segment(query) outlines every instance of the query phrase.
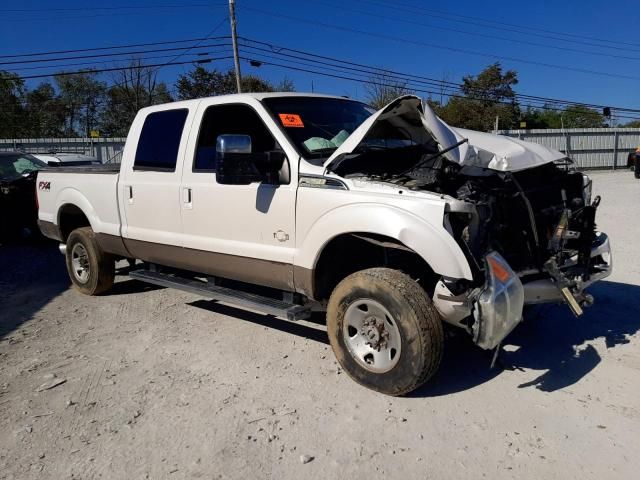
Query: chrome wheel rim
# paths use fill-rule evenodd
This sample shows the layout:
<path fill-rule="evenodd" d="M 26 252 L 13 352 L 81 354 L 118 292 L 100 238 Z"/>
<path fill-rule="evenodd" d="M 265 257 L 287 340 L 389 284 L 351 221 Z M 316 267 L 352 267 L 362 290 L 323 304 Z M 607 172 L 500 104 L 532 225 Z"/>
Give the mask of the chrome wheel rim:
<path fill-rule="evenodd" d="M 71 259 L 72 269 L 74 276 L 79 282 L 84 283 L 88 281 L 90 273 L 90 269 L 88 253 L 83 245 L 77 242 L 73 247 L 71 253 Z"/>
<path fill-rule="evenodd" d="M 396 365 L 400 357 L 401 349 L 401 338 L 399 329 L 396 321 L 385 307 L 375 300 L 369 299 L 358 299 L 350 304 L 345 311 L 343 326 L 343 338 L 348 350 L 351 355 L 362 367 L 371 372 L 382 373 L 389 371 Z"/>

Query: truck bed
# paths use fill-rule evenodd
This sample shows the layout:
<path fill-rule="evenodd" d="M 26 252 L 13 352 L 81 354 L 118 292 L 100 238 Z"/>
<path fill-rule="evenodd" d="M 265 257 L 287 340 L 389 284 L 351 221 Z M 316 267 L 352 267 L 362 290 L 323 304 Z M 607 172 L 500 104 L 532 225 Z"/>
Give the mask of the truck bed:
<path fill-rule="evenodd" d="M 120 164 L 105 164 L 107 165 L 50 167 L 39 171 L 36 182 L 39 207 L 38 217 L 41 222 L 47 222 L 49 230 L 56 230 L 61 213 L 69 208 L 78 208 L 87 217 L 94 232 L 120 236 L 120 216 L 117 193 Z"/>

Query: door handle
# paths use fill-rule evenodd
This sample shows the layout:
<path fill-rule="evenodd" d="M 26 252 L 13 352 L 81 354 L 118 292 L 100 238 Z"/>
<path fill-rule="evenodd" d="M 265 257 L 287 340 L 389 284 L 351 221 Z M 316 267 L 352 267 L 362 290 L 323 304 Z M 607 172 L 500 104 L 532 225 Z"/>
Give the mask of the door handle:
<path fill-rule="evenodd" d="M 185 208 L 190 209 L 192 208 L 192 189 L 189 187 L 184 187 L 183 190 L 183 201 Z"/>
<path fill-rule="evenodd" d="M 129 186 L 126 186 L 128 199 L 128 203 L 131 204 L 133 203 L 133 189 L 131 185 L 127 185 Z"/>

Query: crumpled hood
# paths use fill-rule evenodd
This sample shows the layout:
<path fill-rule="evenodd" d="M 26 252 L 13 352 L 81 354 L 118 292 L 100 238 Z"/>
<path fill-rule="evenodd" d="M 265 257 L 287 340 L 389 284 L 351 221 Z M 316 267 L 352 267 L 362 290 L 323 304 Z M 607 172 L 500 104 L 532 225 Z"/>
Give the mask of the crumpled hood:
<path fill-rule="evenodd" d="M 524 141 L 510 137 L 452 127 L 458 134 L 468 139 L 474 153 L 466 159 L 466 165 L 474 165 L 500 171 L 517 171 L 531 168 L 555 161 L 561 160 L 567 157 L 564 153 L 546 147 L 542 145 Z"/>
<path fill-rule="evenodd" d="M 442 155 L 447 159 L 462 166 L 476 166 L 501 171 L 516 171 L 530 168 L 565 158 L 565 154 L 540 145 L 527 142 L 508 137 L 451 127 L 441 120 L 427 104 L 423 104 L 419 97 L 410 95 L 397 98 L 371 116 L 360 125 L 324 163 L 324 167 L 330 170 L 332 163 L 351 153 L 383 122 L 408 132 L 415 143 L 421 144 L 435 141 L 441 151 L 466 138 L 470 141 Z"/>

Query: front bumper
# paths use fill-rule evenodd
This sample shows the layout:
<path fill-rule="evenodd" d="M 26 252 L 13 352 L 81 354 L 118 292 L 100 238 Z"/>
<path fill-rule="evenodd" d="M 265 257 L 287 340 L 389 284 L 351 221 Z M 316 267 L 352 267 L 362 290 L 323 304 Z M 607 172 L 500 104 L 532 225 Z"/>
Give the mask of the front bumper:
<path fill-rule="evenodd" d="M 550 279 L 543 279 L 522 283 L 521 279 L 497 252 L 492 252 L 485 257 L 487 277 L 483 286 L 461 295 L 455 296 L 441 280 L 437 285 L 433 298 L 434 304 L 445 322 L 470 330 L 475 343 L 483 349 L 495 349 L 500 343 L 521 321 L 524 304 L 559 303 L 566 301 L 557 284 Z M 610 275 L 613 267 L 610 243 L 607 234 L 597 233 L 591 249 L 589 279 L 578 281 L 572 289 L 574 296 L 581 297 L 583 290 L 593 283 Z M 563 267 L 570 267 L 576 265 L 578 261 L 577 256 L 568 261 Z M 470 327 L 465 319 L 471 316 L 474 322 Z"/>
<path fill-rule="evenodd" d="M 586 280 L 578 280 L 573 293 L 581 293 L 588 287 L 594 283 L 607 277 L 612 273 L 613 265 L 610 242 L 608 236 L 602 232 L 597 232 L 594 242 L 591 249 L 591 265 L 589 278 Z M 560 303 L 564 302 L 564 298 L 555 283 L 550 279 L 540 279 L 524 283 L 525 300 L 524 304 Z M 571 266 L 577 264 L 577 256 L 569 260 L 567 266 Z"/>

